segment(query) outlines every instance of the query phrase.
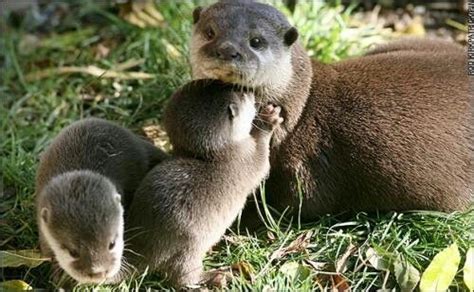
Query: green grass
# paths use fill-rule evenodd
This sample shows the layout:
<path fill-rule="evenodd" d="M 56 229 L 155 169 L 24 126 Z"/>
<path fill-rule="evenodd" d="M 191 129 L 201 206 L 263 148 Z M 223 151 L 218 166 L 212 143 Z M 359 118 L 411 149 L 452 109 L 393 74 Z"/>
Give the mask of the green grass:
<path fill-rule="evenodd" d="M 139 131 L 143 125 L 158 124 L 165 102 L 175 89 L 191 79 L 187 53 L 193 3 L 186 1 L 168 1 L 159 7 L 167 22 L 167 27 L 139 29 L 89 1 L 76 6 L 75 13 L 65 19 L 65 23 L 52 32 L 32 38 L 24 25 L 13 29 L 2 19 L 3 32 L 0 37 L 0 146 L 1 171 L 0 216 L 0 250 L 38 248 L 34 208 L 34 176 L 40 153 L 63 127 L 80 118 L 90 116 L 102 117 Z M 473 239 L 474 211 L 464 213 L 444 214 L 437 213 L 369 214 L 326 216 L 314 223 L 305 225 L 290 224 L 284 219 L 280 224 L 270 220 L 267 229 L 254 236 L 231 234 L 209 253 L 205 261 L 206 269 L 227 267 L 238 262 L 245 262 L 254 278 L 234 277 L 227 285 L 232 290 L 268 289 L 283 290 L 317 290 L 331 285 L 323 275 L 334 270 L 348 246 L 355 245 L 355 252 L 348 257 L 343 277 L 354 290 L 396 287 L 394 275 L 373 268 L 364 260 L 366 251 L 370 246 L 389 259 L 401 254 L 421 272 L 425 269 L 435 254 L 453 242 L 458 242 L 463 258 Z M 301 39 L 313 57 L 326 62 L 336 61 L 359 53 L 377 37 L 377 32 L 369 27 L 353 29 L 346 25 L 351 11 L 342 11 L 340 5 L 330 6 L 308 1 L 300 5 L 292 21 L 300 30 Z M 60 75 L 52 74 L 40 80 L 30 81 L 28 75 L 46 68 L 95 65 L 112 71 L 119 64 L 132 59 L 144 59 L 144 62 L 131 70 L 155 74 L 156 78 L 149 80 L 115 80 L 81 74 Z M 35 288 L 53 288 L 48 279 L 51 271 L 48 263 L 35 268 L 3 269 L 0 273 L 0 280 L 23 279 Z M 102 288 L 127 290 L 133 288 L 146 287 L 160 289 L 166 288 L 157 275 L 142 275 L 116 286 Z M 308 231 L 312 232 L 308 245 L 269 262 L 271 255 L 280 250 Z M 283 273 L 281 267 L 286 263 L 300 263 L 302 271 L 296 277 Z M 110 48 L 110 53 L 104 58 L 95 59 L 96 46 L 103 43 Z M 464 290 L 461 271 L 451 287 L 456 290 Z M 307 266 L 312 262 L 324 264 L 324 273 Z M 179 52 L 180 56 L 170 57 L 169 43 Z M 84 20 L 93 16 L 94 22 Z"/>

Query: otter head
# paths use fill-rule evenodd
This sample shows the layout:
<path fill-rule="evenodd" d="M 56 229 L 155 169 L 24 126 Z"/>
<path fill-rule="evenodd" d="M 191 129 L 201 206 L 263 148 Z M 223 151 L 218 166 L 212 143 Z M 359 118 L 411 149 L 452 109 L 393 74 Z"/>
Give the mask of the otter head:
<path fill-rule="evenodd" d="M 98 283 L 107 281 L 119 272 L 124 245 L 123 238 L 123 209 L 121 203 L 121 197 L 110 180 L 97 173 L 82 170 L 69 172 L 54 177 L 42 191 L 39 213 L 39 226 L 58 263 L 69 275 L 80 283 Z"/>
<path fill-rule="evenodd" d="M 254 93 L 246 92 L 241 87 L 237 88 L 233 85 L 217 80 L 200 79 L 190 82 L 176 92 L 169 101 L 164 118 L 164 124 L 175 152 L 206 158 L 211 158 L 217 153 L 230 144 L 237 143 L 242 140 L 249 137 L 256 111 Z"/>
<path fill-rule="evenodd" d="M 273 7 L 265 4 L 248 1 L 222 1 L 205 8 L 197 7 L 193 13 L 194 25 L 190 46 L 192 73 L 194 79 L 210 78 L 239 84 L 251 88 L 281 92 L 285 90 L 291 79 L 293 73 L 291 61 L 291 48 L 299 36 L 296 28 L 292 27 L 283 14 Z"/>

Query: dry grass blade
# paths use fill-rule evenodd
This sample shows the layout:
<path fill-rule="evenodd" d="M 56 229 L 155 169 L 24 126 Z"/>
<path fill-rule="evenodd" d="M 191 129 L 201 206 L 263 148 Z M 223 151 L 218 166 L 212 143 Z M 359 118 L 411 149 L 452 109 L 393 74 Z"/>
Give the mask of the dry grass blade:
<path fill-rule="evenodd" d="M 357 250 L 357 246 L 356 246 L 351 243 L 347 248 L 343 255 L 338 259 L 335 265 L 336 272 L 338 273 L 342 273 L 346 270 L 349 257 L 353 255 Z"/>
<path fill-rule="evenodd" d="M 114 66 L 113 70 L 118 71 L 124 71 L 134 67 L 139 66 L 145 63 L 145 58 L 135 59 L 132 58 L 122 63 L 117 64 L 119 65 Z"/>
<path fill-rule="evenodd" d="M 64 74 L 81 73 L 103 78 L 110 78 L 126 80 L 141 79 L 141 80 L 148 79 L 154 79 L 156 75 L 143 72 L 124 72 L 112 70 L 106 70 L 93 65 L 90 65 L 85 67 L 71 66 L 67 66 L 55 68 L 50 68 L 30 73 L 31 74 L 26 75 L 26 81 L 33 81 L 42 79 L 50 77 L 51 75 L 60 74 Z"/>

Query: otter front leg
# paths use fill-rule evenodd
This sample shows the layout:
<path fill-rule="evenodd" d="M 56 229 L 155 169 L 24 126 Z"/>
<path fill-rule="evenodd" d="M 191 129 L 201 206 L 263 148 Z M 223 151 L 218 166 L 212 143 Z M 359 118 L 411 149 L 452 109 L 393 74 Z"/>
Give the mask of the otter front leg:
<path fill-rule="evenodd" d="M 268 104 L 262 108 L 257 117 L 254 123 L 254 126 L 251 132 L 252 137 L 258 140 L 264 138 L 264 140 L 270 140 L 274 129 L 282 123 L 284 119 L 280 115 L 281 111 L 281 107 L 272 104 Z"/>
<path fill-rule="evenodd" d="M 183 254 L 172 260 L 172 264 L 171 264 L 166 272 L 171 283 L 175 288 L 183 288 L 187 286 L 200 283 L 203 271 L 202 257 L 198 256 L 195 254 Z"/>

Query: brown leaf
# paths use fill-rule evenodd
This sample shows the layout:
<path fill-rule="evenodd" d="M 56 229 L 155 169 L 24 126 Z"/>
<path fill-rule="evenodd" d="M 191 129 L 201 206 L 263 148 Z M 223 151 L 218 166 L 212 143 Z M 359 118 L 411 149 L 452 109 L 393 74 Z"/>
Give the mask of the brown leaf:
<path fill-rule="evenodd" d="M 155 124 L 152 124 L 144 126 L 143 125 L 142 129 L 146 137 L 152 141 L 153 141 L 154 145 L 161 148 L 168 150 L 170 150 L 171 146 L 170 146 L 168 137 L 165 131 L 161 125 Z"/>
<path fill-rule="evenodd" d="M 332 289 L 333 292 L 335 292 L 350 291 L 350 287 L 345 278 L 341 275 L 331 275 Z"/>
<path fill-rule="evenodd" d="M 239 235 L 224 235 L 223 238 L 226 241 L 234 245 L 238 246 L 243 244 L 247 242 L 248 242 L 248 237 Z"/>
<path fill-rule="evenodd" d="M 246 279 L 253 283 L 255 279 L 255 270 L 251 264 L 245 261 L 239 261 L 241 262 L 234 263 L 231 267 L 231 269 L 234 275 L 236 274 L 242 276 Z"/>
<path fill-rule="evenodd" d="M 226 268 L 221 268 L 212 270 L 205 272 L 202 278 L 201 284 L 214 288 L 222 289 L 227 287 L 227 283 L 229 278 L 232 277 L 232 273 L 229 271 L 229 267 L 224 267 Z"/>
<path fill-rule="evenodd" d="M 311 231 L 307 231 L 299 236 L 287 246 L 283 248 L 279 249 L 272 253 L 271 257 L 270 255 L 270 260 L 273 260 L 278 259 L 288 254 L 301 252 L 306 250 L 313 232 Z"/>
<path fill-rule="evenodd" d="M 93 50 L 94 58 L 95 60 L 99 60 L 104 58 L 108 56 L 110 52 L 110 48 L 109 48 L 102 43 L 98 43 L 92 50 Z"/>

